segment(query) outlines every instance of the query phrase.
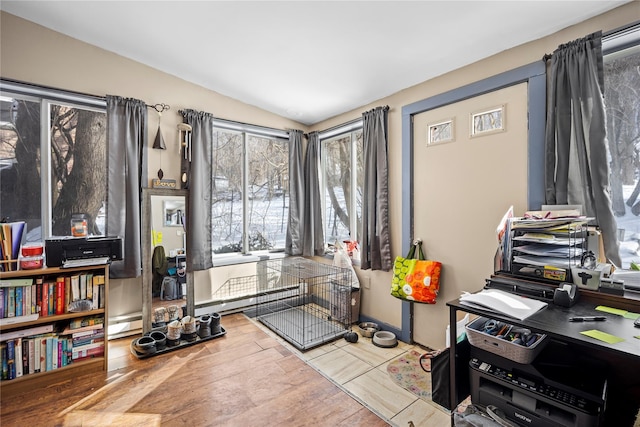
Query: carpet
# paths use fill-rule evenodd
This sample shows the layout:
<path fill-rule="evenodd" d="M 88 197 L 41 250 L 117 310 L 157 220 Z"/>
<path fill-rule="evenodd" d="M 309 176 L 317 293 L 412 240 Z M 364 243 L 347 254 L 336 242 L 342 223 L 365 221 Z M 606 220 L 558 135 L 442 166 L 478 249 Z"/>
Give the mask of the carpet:
<path fill-rule="evenodd" d="M 410 392 L 423 399 L 431 400 L 432 395 L 431 374 L 424 371 L 421 367 L 419 361 L 421 354 L 415 350 L 411 350 L 390 362 L 387 367 L 387 371 L 392 381 Z"/>

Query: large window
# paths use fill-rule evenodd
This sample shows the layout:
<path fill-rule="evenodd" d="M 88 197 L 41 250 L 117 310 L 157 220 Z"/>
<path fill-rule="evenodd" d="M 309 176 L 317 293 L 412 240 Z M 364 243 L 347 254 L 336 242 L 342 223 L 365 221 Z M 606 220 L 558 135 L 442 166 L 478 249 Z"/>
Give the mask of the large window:
<path fill-rule="evenodd" d="M 361 127 L 336 135 L 323 138 L 320 133 L 321 149 L 323 198 L 323 221 L 325 233 L 325 241 L 329 247 L 338 242 L 353 241 L 358 242 L 360 237 L 358 233 L 361 228 L 362 196 L 363 184 L 363 136 Z"/>
<path fill-rule="evenodd" d="M 52 236 L 71 236 L 71 217 L 75 214 L 85 214 L 89 235 L 103 235 L 105 231 L 106 177 L 106 114 L 104 101 L 31 86 L 26 86 L 2 81 L 0 97 L 0 216 L 7 221 L 25 221 L 27 229 L 26 242 L 42 241 Z"/>
<path fill-rule="evenodd" d="M 640 26 L 603 37 L 605 86 L 604 88 L 607 117 L 607 136 L 609 147 L 611 176 L 610 180 L 613 211 L 618 224 L 618 237 L 620 244 L 620 254 L 623 263 L 622 268 L 629 269 L 632 263 L 640 264 L 640 120 Z"/>
<path fill-rule="evenodd" d="M 223 123 L 214 127 L 213 144 L 213 180 L 214 190 L 212 206 L 212 249 L 215 254 L 241 253 L 246 254 L 258 251 L 280 251 L 284 249 L 287 226 L 289 202 L 288 181 L 288 139 L 284 138 L 285 134 L 273 136 L 265 133 L 261 135 L 247 131 L 226 128 Z"/>

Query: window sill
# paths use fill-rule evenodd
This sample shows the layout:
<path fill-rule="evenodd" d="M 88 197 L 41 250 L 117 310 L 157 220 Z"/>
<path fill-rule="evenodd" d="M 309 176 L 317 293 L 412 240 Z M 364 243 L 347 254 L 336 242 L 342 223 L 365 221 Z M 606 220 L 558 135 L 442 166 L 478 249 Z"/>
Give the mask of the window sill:
<path fill-rule="evenodd" d="M 216 267 L 235 265 L 250 263 L 272 259 L 276 259 L 283 258 L 287 256 L 284 252 L 268 252 L 257 252 L 250 254 L 240 254 L 218 255 L 213 257 L 213 266 Z"/>

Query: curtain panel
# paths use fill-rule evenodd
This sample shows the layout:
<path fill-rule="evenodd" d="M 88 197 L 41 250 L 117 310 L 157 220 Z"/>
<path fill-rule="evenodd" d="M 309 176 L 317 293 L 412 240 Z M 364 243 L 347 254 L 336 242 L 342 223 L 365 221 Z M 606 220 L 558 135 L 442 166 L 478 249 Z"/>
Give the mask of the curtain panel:
<path fill-rule="evenodd" d="M 320 154 L 320 145 L 318 132 L 312 132 L 308 137 L 305 159 L 304 178 L 304 189 L 303 212 L 301 216 L 302 230 L 302 256 L 324 255 L 324 236 L 322 220 L 321 200 L 319 174 Z"/>
<path fill-rule="evenodd" d="M 304 207 L 303 203 L 304 199 L 304 180 L 303 145 L 303 132 L 300 130 L 291 130 L 289 133 L 289 212 L 285 248 L 285 253 L 289 255 L 302 255 L 302 236 L 303 232 L 302 225 L 302 218 Z"/>
<path fill-rule="evenodd" d="M 147 178 L 146 174 L 147 168 L 144 143 L 147 139 L 147 108 L 145 102 L 140 100 L 106 95 L 107 113 L 107 216 L 106 235 L 123 237 L 123 261 L 115 261 L 111 266 L 109 275 L 113 278 L 134 278 L 140 276 L 142 267 L 141 252 L 141 203 L 142 187 Z"/>
<path fill-rule="evenodd" d="M 363 138 L 364 146 L 363 150 L 364 172 L 362 217 L 361 248 L 361 269 L 367 269 L 389 271 L 392 266 L 390 243 L 389 223 L 388 188 L 388 106 L 376 108 L 363 113 Z"/>
<path fill-rule="evenodd" d="M 610 171 L 607 158 L 606 115 L 604 100 L 604 82 L 601 31 L 558 47 L 551 57 L 550 76 L 545 143 L 545 180 L 546 202 L 550 204 L 578 204 L 583 206 L 583 213 L 590 217 L 595 217 L 602 232 L 605 255 L 610 262 L 617 266 L 621 265 L 616 229 L 616 221 L 612 210 L 609 179 Z"/>
<path fill-rule="evenodd" d="M 191 136 L 191 162 L 187 181 L 189 185 L 189 205 L 187 211 L 187 225 L 188 229 L 187 244 L 187 260 L 191 271 L 207 270 L 213 267 L 212 248 L 212 226 L 211 209 L 213 185 L 212 168 L 213 126 L 214 117 L 209 113 L 190 110 L 180 110 L 183 121 L 192 127 Z"/>

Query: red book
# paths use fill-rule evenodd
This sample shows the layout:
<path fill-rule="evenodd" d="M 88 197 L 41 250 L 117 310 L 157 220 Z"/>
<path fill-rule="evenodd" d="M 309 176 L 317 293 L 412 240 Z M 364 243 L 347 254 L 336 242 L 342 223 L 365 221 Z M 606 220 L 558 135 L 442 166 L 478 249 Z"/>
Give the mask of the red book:
<path fill-rule="evenodd" d="M 65 309 L 65 297 L 64 299 L 65 291 L 65 279 L 62 275 L 56 278 L 56 291 L 55 314 L 57 315 L 64 314 L 66 310 Z"/>

